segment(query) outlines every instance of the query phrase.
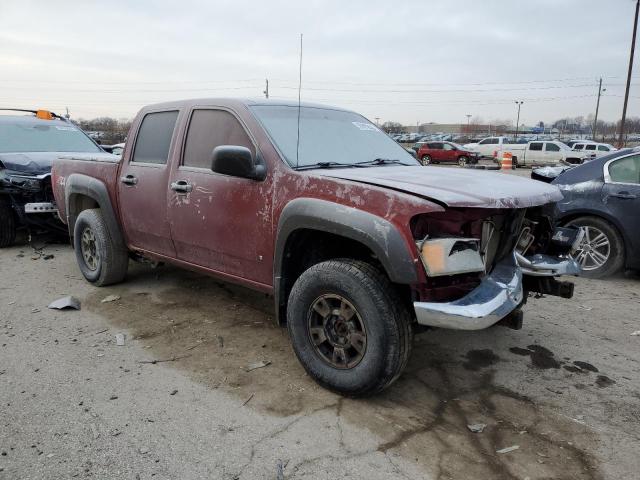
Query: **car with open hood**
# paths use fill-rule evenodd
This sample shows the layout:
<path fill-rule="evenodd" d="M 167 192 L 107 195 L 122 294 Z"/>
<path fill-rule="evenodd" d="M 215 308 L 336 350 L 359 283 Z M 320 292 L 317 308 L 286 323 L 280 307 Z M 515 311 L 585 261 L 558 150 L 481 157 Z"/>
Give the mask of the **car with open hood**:
<path fill-rule="evenodd" d="M 276 322 L 288 329 L 296 356 L 312 378 L 323 386 L 345 395 L 362 396 L 382 391 L 399 377 L 407 363 L 415 330 L 433 328 L 476 330 L 499 324 L 519 328 L 529 291 L 570 298 L 574 285 L 555 277 L 579 274 L 579 267 L 569 256 L 577 240 L 577 229 L 554 230 L 542 208 L 563 198 L 557 187 L 507 174 L 422 166 L 414 157 L 363 116 L 340 108 L 271 100 L 195 99 L 152 105 L 142 109 L 133 122 L 121 159 L 97 159 L 80 154 L 53 163 L 54 194 L 74 245 L 78 267 L 88 281 L 98 286 L 124 281 L 130 258 L 173 263 L 272 295 Z"/>
<path fill-rule="evenodd" d="M 17 230 L 21 227 L 65 232 L 64 226 L 58 219 L 50 181 L 52 160 L 59 156 L 74 153 L 86 153 L 97 157 L 108 156 L 84 132 L 62 117 L 48 111 L 40 110 L 19 110 L 11 109 L 12 115 L 0 115 L 0 247 L 7 247 L 14 242 Z"/>

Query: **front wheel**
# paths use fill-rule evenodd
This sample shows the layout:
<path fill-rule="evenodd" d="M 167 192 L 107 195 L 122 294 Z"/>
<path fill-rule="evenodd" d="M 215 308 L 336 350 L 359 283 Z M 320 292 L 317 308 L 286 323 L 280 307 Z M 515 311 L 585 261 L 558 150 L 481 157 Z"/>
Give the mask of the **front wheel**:
<path fill-rule="evenodd" d="M 429 165 L 431 162 L 431 157 L 428 155 L 424 155 L 421 160 L 423 165 Z"/>
<path fill-rule="evenodd" d="M 74 229 L 74 247 L 77 261 L 84 278 L 97 286 L 104 286 L 122 281 L 126 276 L 128 265 L 128 253 L 125 248 L 116 244 L 107 226 L 100 209 L 88 209 L 81 212 L 76 221 Z"/>
<path fill-rule="evenodd" d="M 295 353 L 308 374 L 324 387 L 346 396 L 366 396 L 382 391 L 397 379 L 406 365 L 411 348 L 412 332 L 410 317 L 386 276 L 374 267 L 364 262 L 345 259 L 321 262 L 306 270 L 296 281 L 289 296 L 287 311 L 288 329 Z"/>
<path fill-rule="evenodd" d="M 625 261 L 625 256 L 623 239 L 615 227 L 603 219 L 592 216 L 583 216 L 568 222 L 567 226 L 573 226 L 580 227 L 584 233 L 583 239 L 573 257 L 580 265 L 582 269 L 581 275 L 590 278 L 601 278 L 615 274 L 623 268 Z"/>
<path fill-rule="evenodd" d="M 460 167 L 464 167 L 466 166 L 468 162 L 468 158 L 465 156 L 460 156 L 458 159 L 458 164 Z"/>
<path fill-rule="evenodd" d="M 15 241 L 17 228 L 15 215 L 10 205 L 2 200 L 0 200 L 0 248 L 12 246 Z"/>

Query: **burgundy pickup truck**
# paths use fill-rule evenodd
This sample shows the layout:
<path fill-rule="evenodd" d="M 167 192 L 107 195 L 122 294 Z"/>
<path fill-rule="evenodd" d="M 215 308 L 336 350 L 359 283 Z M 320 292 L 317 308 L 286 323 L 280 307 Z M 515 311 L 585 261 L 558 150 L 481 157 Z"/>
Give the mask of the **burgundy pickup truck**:
<path fill-rule="evenodd" d="M 87 280 L 100 287 L 125 280 L 129 259 L 169 262 L 273 295 L 277 322 L 287 327 L 296 354 L 307 372 L 323 386 L 350 396 L 374 394 L 391 384 L 405 368 L 416 329 L 434 327 L 469 330 L 483 329 L 498 323 L 515 328 L 522 326 L 521 308 L 531 291 L 570 298 L 574 285 L 554 278 L 580 271 L 569 255 L 580 240 L 578 230 L 554 229 L 546 211 L 562 197 L 557 187 L 501 173 L 425 167 L 364 117 L 338 108 L 281 102 L 220 99 L 201 99 L 158 104 L 143 108 L 134 120 L 122 158 L 93 155 L 74 155 L 55 161 L 52 172 L 54 192 L 61 217 L 68 226 L 80 270 Z"/>

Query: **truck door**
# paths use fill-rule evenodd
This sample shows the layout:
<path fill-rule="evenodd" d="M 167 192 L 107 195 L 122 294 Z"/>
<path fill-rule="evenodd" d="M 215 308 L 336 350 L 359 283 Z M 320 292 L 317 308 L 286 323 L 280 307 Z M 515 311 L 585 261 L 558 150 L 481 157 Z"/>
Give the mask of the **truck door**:
<path fill-rule="evenodd" d="M 544 159 L 543 142 L 530 142 L 526 150 L 526 154 L 525 158 L 527 164 L 531 165 L 532 164 L 543 163 Z"/>
<path fill-rule="evenodd" d="M 245 278 L 266 285 L 272 285 L 273 240 L 271 233 L 271 197 L 269 187 L 272 177 L 259 181 L 216 173 L 211 170 L 213 148 L 222 145 L 237 145 L 249 148 L 255 156 L 257 149 L 246 129 L 232 112 L 222 109 L 203 107 L 193 109 L 188 124 L 181 160 L 171 175 L 169 219 L 177 256 L 180 260 L 231 276 Z"/>
<path fill-rule="evenodd" d="M 167 189 L 169 174 L 168 159 L 174 143 L 174 132 L 179 111 L 173 110 L 147 113 L 142 120 L 136 136 L 131 155 L 125 156 L 118 181 L 118 191 L 120 210 L 125 237 L 131 249 L 140 249 L 171 257 L 175 256 L 167 214 Z"/>
<path fill-rule="evenodd" d="M 619 220 L 622 225 L 640 225 L 640 155 L 636 154 L 610 161 L 605 164 L 605 183 L 603 189 L 603 202 L 613 217 Z M 631 243 L 631 250 L 637 252 L 640 247 L 640 237 L 631 235 L 625 240 Z M 628 231 L 635 231 L 632 227 Z"/>
<path fill-rule="evenodd" d="M 561 160 L 562 156 L 560 147 L 556 144 L 552 142 L 545 142 L 544 153 L 544 163 L 550 163 L 557 164 Z"/>

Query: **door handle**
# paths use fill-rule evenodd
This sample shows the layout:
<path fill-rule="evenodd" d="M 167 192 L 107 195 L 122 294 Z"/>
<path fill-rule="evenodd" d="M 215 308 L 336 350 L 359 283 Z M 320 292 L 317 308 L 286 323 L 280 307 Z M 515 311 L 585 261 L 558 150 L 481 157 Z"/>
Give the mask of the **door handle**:
<path fill-rule="evenodd" d="M 619 191 L 621 192 L 616 192 L 611 194 L 610 196 L 617 198 L 624 199 L 635 199 L 638 197 L 634 194 L 632 194 L 627 191 Z"/>
<path fill-rule="evenodd" d="M 188 183 L 189 182 L 183 180 L 179 180 L 179 181 L 172 182 L 170 186 L 172 190 L 173 190 L 180 193 L 187 193 L 192 191 L 192 185 Z"/>
<path fill-rule="evenodd" d="M 130 175 L 130 174 L 120 178 L 121 182 L 128 185 L 135 185 L 138 183 L 138 179 L 134 175 Z"/>

